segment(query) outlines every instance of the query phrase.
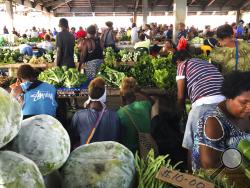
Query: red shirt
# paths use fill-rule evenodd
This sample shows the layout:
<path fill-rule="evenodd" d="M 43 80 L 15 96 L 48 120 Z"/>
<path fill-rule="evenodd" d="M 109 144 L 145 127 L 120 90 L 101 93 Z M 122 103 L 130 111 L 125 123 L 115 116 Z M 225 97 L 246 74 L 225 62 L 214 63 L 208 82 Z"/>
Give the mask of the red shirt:
<path fill-rule="evenodd" d="M 77 39 L 81 38 L 85 38 L 87 36 L 87 32 L 83 30 L 79 30 L 76 34 Z"/>
<path fill-rule="evenodd" d="M 45 39 L 44 38 L 46 34 L 47 33 L 40 33 L 38 37 L 41 39 Z"/>

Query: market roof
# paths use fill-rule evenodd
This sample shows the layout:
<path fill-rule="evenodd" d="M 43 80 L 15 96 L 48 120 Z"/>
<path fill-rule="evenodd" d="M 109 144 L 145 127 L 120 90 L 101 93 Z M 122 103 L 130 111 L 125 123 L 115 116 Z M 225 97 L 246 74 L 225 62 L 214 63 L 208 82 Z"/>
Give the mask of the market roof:
<path fill-rule="evenodd" d="M 48 11 L 53 11 L 55 16 L 91 16 L 94 14 L 97 16 L 102 16 L 113 15 L 115 12 L 115 15 L 131 15 L 136 11 L 138 15 L 142 14 L 142 0 L 16 0 L 17 4 L 29 5 L 35 8 L 39 7 Z M 187 0 L 188 12 L 190 14 L 196 14 L 199 10 L 200 14 L 227 14 L 228 11 L 243 10 L 250 10 L 250 0 Z M 173 0 L 148 0 L 148 11 L 151 12 L 151 15 L 164 15 L 167 11 L 170 15 L 173 10 Z"/>

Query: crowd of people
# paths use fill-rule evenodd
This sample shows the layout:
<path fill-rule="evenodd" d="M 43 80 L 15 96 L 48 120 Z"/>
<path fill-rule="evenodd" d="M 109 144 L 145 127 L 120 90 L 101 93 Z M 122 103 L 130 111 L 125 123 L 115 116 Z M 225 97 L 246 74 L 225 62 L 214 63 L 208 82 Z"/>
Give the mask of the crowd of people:
<path fill-rule="evenodd" d="M 177 84 L 176 113 L 178 117 L 185 112 L 185 102 L 188 98 L 193 106 L 189 113 L 184 133 L 168 135 L 172 139 L 162 138 L 170 141 L 163 143 L 167 145 L 181 139 L 183 148 L 188 151 L 183 158 L 187 158 L 188 169 L 195 171 L 200 168 L 208 169 L 213 168 L 219 168 L 221 164 L 221 155 L 227 148 L 236 147 L 240 140 L 245 139 L 250 140 L 250 72 L 248 56 L 249 44 L 238 39 L 244 38 L 248 32 L 244 32 L 243 22 L 242 20 L 236 29 L 233 25 L 224 24 L 213 31 L 208 26 L 203 33 L 199 33 L 194 27 L 187 29 L 183 23 L 179 24 L 178 43 L 174 44 L 172 40 L 173 25 L 158 27 L 154 24 L 146 25 L 144 29 L 137 28 L 134 22 L 130 33 L 132 42 L 137 49 L 141 47 L 149 49 L 149 44 L 157 40 L 157 36 L 165 36 L 165 46 L 159 50 L 158 54 L 165 56 L 172 52 L 172 63 L 176 64 L 177 72 Z M 105 81 L 99 77 L 95 78 L 98 70 L 103 61 L 103 49 L 109 47 L 116 48 L 116 37 L 112 22 L 107 22 L 102 34 L 98 36 L 98 28 L 94 25 L 89 26 L 85 32 L 81 27 L 77 33 L 74 28 L 69 29 L 68 21 L 63 18 L 59 23 L 61 31 L 56 34 L 57 66 L 75 67 L 73 59 L 75 40 L 78 40 L 78 48 L 80 52 L 80 59 L 78 70 L 81 71 L 82 65 L 86 65 L 85 70 L 90 82 L 88 89 L 88 100 L 84 103 L 85 108 L 78 111 L 73 116 L 69 131 L 73 148 L 87 143 L 99 141 L 116 141 L 122 143 L 134 153 L 139 149 L 138 132 L 152 133 L 156 141 L 161 145 L 155 130 L 159 123 L 168 131 L 165 126 L 169 124 L 168 114 L 164 114 L 163 118 L 159 112 L 159 100 L 141 91 L 134 78 L 130 77 L 124 78 L 120 86 L 121 105 L 117 112 L 111 110 L 106 106 L 107 92 Z M 23 115 L 28 116 L 45 113 L 56 117 L 56 111 L 57 105 L 55 87 L 37 80 L 35 72 L 29 65 L 22 65 L 19 69 L 17 74 L 20 86 L 13 89 L 12 94 L 23 104 Z M 216 66 L 212 63 L 202 59 L 192 57 L 188 41 L 196 43 L 201 41 L 202 45 L 209 46 L 209 55 L 205 49 L 205 54 L 221 66 Z M 222 61 L 216 60 L 217 46 L 221 49 L 229 48 L 237 51 L 230 65 L 226 56 Z M 138 100 L 138 94 L 145 100 Z M 180 158 L 181 153 L 174 157 Z M 172 152 L 168 150 L 163 152 Z"/>

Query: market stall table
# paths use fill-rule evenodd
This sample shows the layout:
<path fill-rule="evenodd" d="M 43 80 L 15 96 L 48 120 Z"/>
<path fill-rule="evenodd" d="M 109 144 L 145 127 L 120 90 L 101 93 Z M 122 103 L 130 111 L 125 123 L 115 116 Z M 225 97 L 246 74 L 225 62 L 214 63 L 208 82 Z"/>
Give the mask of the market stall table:
<path fill-rule="evenodd" d="M 8 76 L 12 76 L 15 77 L 17 72 L 17 70 L 21 65 L 25 65 L 25 63 L 17 63 L 13 64 L 0 64 L 0 69 L 8 69 Z M 28 64 L 30 65 L 34 68 L 38 68 L 45 69 L 53 67 L 54 65 L 53 63 L 49 63 L 47 64 Z"/>
<path fill-rule="evenodd" d="M 58 104 L 57 113 L 57 118 L 61 121 L 67 130 L 71 124 L 71 120 L 75 112 L 79 109 L 83 109 L 84 107 L 84 103 L 88 98 L 88 93 L 87 89 L 74 88 L 70 89 L 64 88 L 59 88 L 57 91 L 57 100 Z M 108 87 L 107 90 L 107 100 L 106 104 L 109 109 L 114 111 L 118 110 L 121 104 L 120 94 L 120 90 L 118 88 L 114 88 Z M 167 93 L 164 89 L 154 88 L 142 88 L 142 90 L 149 94 L 153 96 L 163 96 Z M 142 100 L 141 96 L 138 95 L 137 98 L 140 100 Z"/>
<path fill-rule="evenodd" d="M 118 49 L 134 49 L 134 44 L 124 43 L 117 43 L 116 46 Z M 162 47 L 165 45 L 163 44 L 158 44 L 158 46 Z M 153 47 L 155 45 L 151 44 L 150 43 L 150 47 Z"/>

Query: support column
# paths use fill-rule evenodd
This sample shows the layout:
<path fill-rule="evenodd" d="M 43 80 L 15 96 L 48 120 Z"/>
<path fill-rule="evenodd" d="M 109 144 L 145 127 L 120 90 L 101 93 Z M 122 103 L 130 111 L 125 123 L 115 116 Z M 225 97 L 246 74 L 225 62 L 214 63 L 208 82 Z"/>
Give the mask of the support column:
<path fill-rule="evenodd" d="M 133 12 L 133 16 L 132 20 L 133 18 L 132 23 L 137 23 L 137 12 Z"/>
<path fill-rule="evenodd" d="M 13 9 L 12 4 L 12 0 L 7 0 L 5 1 L 6 11 L 8 16 L 9 22 L 8 26 L 9 28 L 9 32 L 12 32 L 12 30 L 14 26 L 13 19 L 14 21 Z"/>
<path fill-rule="evenodd" d="M 187 10 L 187 0 L 174 0 L 173 8 L 174 20 L 173 37 L 174 42 L 178 41 L 177 40 L 178 28 L 179 23 L 184 23 L 186 22 Z"/>
<path fill-rule="evenodd" d="M 142 6 L 143 20 L 143 25 L 147 24 L 148 9 L 148 0 L 142 0 Z"/>
<path fill-rule="evenodd" d="M 240 10 L 237 10 L 236 13 L 236 20 L 237 26 L 239 22 L 242 18 L 242 15 Z"/>

